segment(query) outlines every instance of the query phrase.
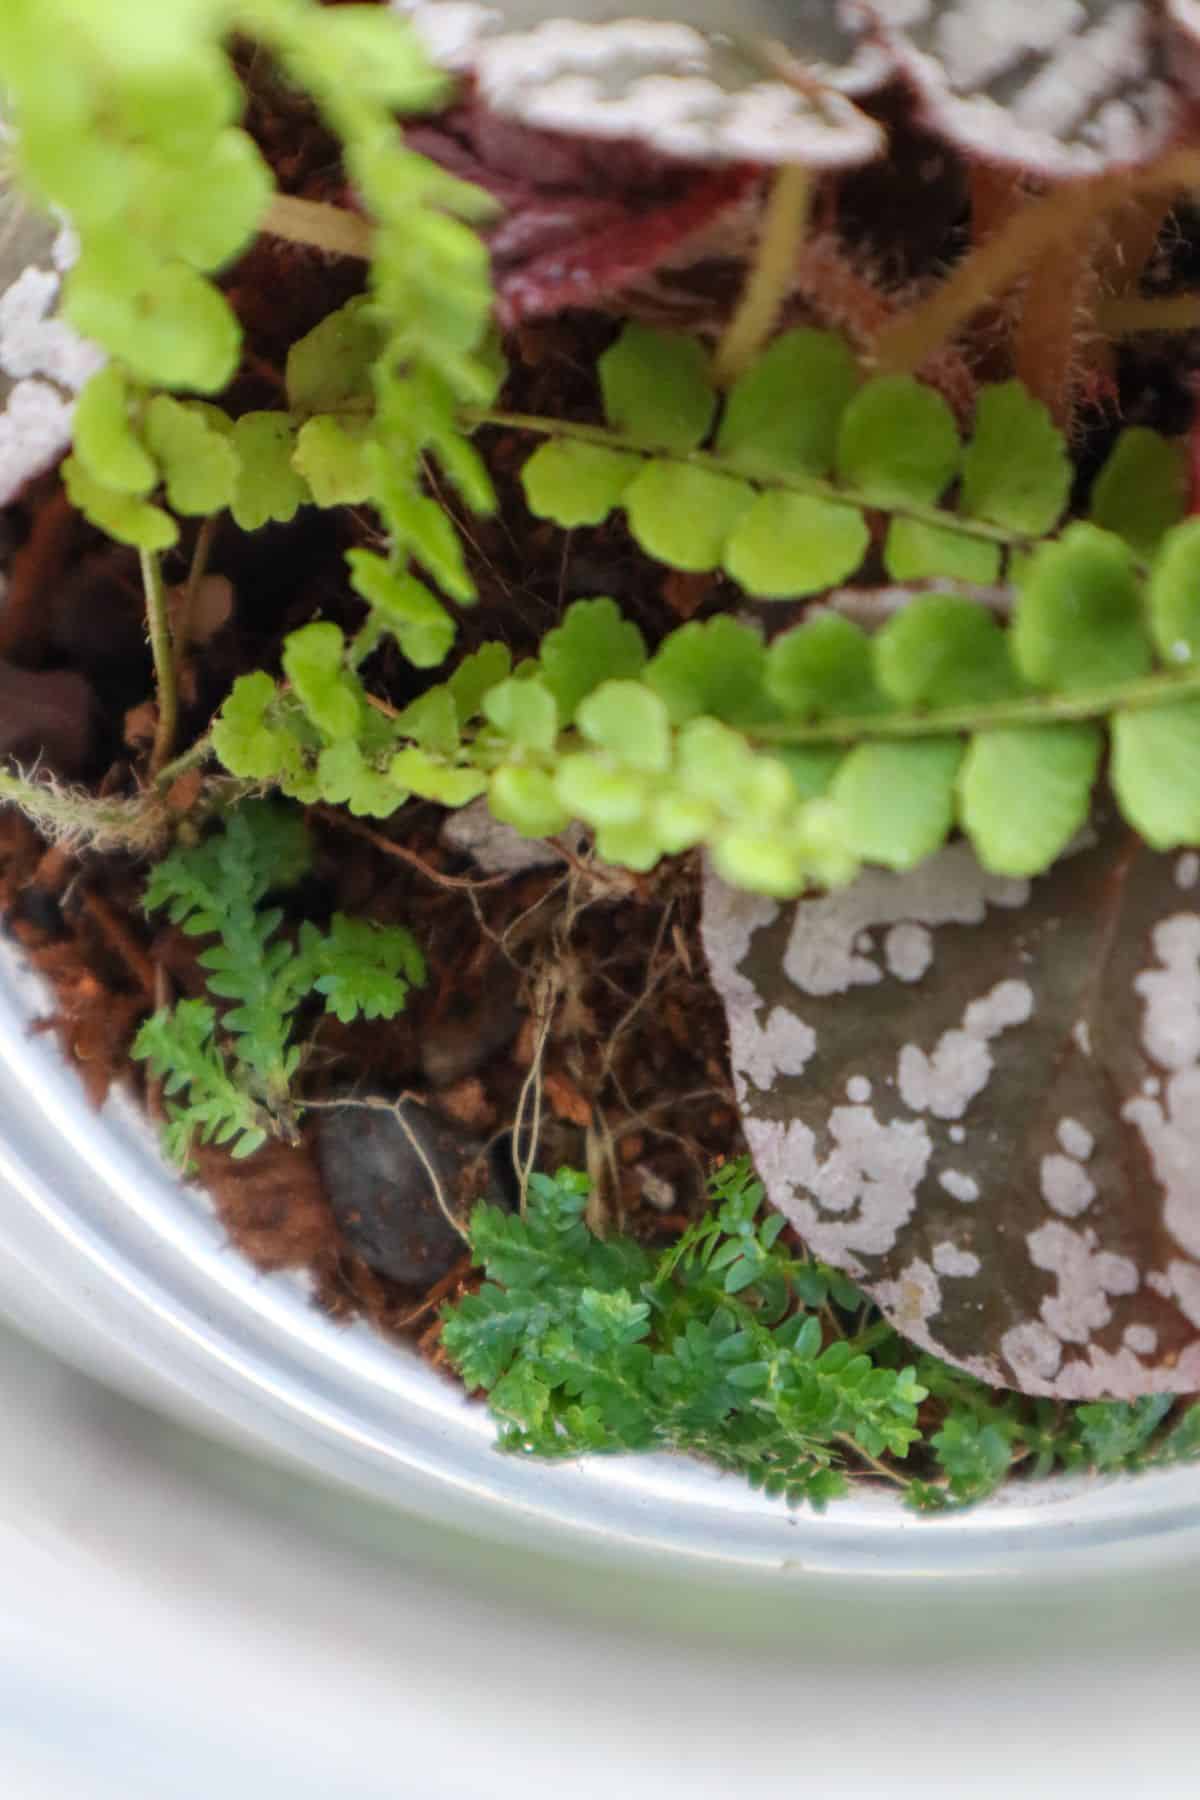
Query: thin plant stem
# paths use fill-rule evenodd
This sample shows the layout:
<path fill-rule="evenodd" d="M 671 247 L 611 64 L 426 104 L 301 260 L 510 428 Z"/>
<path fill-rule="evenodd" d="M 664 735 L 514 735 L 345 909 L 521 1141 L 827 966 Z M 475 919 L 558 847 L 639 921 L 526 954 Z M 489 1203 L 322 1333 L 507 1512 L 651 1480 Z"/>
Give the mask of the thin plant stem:
<path fill-rule="evenodd" d="M 741 298 L 716 350 L 713 376 L 718 386 L 729 386 L 755 358 L 772 331 L 787 294 L 808 227 L 813 184 L 809 170 L 792 164 L 776 174 L 768 197 L 758 252 Z"/>
<path fill-rule="evenodd" d="M 769 479 L 739 465 L 736 459 L 701 450 L 680 452 L 655 446 L 611 427 L 496 409 L 464 408 L 458 416 L 469 429 L 492 425 L 551 438 L 576 441 L 687 464 L 728 476 L 740 477 L 758 487 L 812 495 L 872 510 L 874 505 L 869 496 L 822 479 L 792 472 L 772 472 Z M 902 503 L 888 507 L 891 514 L 941 527 L 949 526 L 962 535 L 1001 545 L 1025 545 L 1034 539 L 982 520 L 956 516 L 936 507 Z"/>
<path fill-rule="evenodd" d="M 1028 391 L 1045 405 L 1055 425 L 1069 436 L 1072 419 L 1072 391 L 1076 368 L 1076 345 L 1079 322 L 1096 287 L 1091 260 L 1092 232 L 1086 229 L 1056 244 L 1033 263 L 1022 298 L 1014 349 L 1014 371 Z"/>
<path fill-rule="evenodd" d="M 1065 693 L 948 709 L 924 714 L 870 715 L 828 719 L 816 724 L 790 723 L 753 725 L 746 734 L 762 744 L 852 744 L 865 741 L 924 738 L 1030 725 L 1101 720 L 1114 713 L 1146 709 L 1200 696 L 1200 671 L 1191 670 L 1183 674 L 1163 673 L 1083 693 Z"/>
<path fill-rule="evenodd" d="M 520 1199 L 521 1218 L 526 1216 L 529 1179 L 534 1169 L 540 1140 L 543 1102 L 543 1059 L 558 996 L 557 982 L 551 974 L 538 978 L 533 994 L 535 1015 L 541 1013 L 531 1064 L 518 1096 L 512 1134 L 512 1162 Z M 527 1154 L 522 1155 L 521 1140 L 528 1126 L 529 1144 Z"/>
<path fill-rule="evenodd" d="M 264 233 L 335 255 L 363 260 L 370 260 L 372 228 L 367 220 L 343 208 L 290 195 L 275 194 L 260 225 Z"/>
<path fill-rule="evenodd" d="M 886 328 L 876 342 L 873 361 L 882 373 L 914 372 L 983 306 L 997 298 L 1033 263 L 1063 239 L 1078 234 L 1082 214 L 1098 217 L 1119 207 L 1139 193 L 1162 193 L 1200 186 L 1200 150 L 1184 146 L 1139 169 L 1060 186 L 1024 208 L 964 259 L 951 277 L 921 303 Z"/>
<path fill-rule="evenodd" d="M 213 515 L 204 519 L 198 532 L 188 573 L 176 615 L 175 637 L 176 649 L 181 654 L 186 650 L 190 641 L 194 611 L 200 585 L 206 573 L 217 524 L 217 517 Z"/>
<path fill-rule="evenodd" d="M 170 757 L 176 735 L 178 719 L 178 696 L 170 625 L 160 559 L 157 553 L 143 549 L 139 552 L 149 638 L 154 666 L 157 695 L 158 719 L 149 767 L 150 776 L 156 776 Z"/>
<path fill-rule="evenodd" d="M 186 750 L 159 769 L 155 777 L 156 785 L 162 788 L 169 787 L 183 775 L 204 762 L 212 755 L 211 732 L 206 732 Z"/>
<path fill-rule="evenodd" d="M 893 1484 L 903 1488 L 909 1486 L 910 1476 L 894 1469 L 878 1458 L 868 1453 L 850 1432 L 839 1432 L 834 1434 L 835 1441 L 847 1447 L 859 1459 L 868 1465 L 872 1471 Z"/>
<path fill-rule="evenodd" d="M 1185 293 L 1163 297 L 1141 297 L 1135 294 L 1117 296 L 1101 302 L 1095 314 L 1100 331 L 1113 336 L 1124 336 L 1142 332 L 1182 332 L 1200 327 L 1200 293 Z"/>

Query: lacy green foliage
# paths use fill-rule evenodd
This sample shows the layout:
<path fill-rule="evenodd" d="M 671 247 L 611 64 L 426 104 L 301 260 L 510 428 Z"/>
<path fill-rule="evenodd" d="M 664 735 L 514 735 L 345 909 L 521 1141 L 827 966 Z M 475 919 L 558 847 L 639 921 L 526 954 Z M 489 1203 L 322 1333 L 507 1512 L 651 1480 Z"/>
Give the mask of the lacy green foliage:
<path fill-rule="evenodd" d="M 824 612 L 764 643 L 756 628 L 724 616 L 676 629 L 651 656 L 639 631 L 608 597 L 574 603 L 533 660 L 513 671 L 504 645 L 487 644 L 396 718 L 371 709 L 339 628 L 318 622 L 291 636 L 285 656 L 290 692 L 258 673 L 237 682 L 214 731 L 215 749 L 234 775 L 277 782 L 288 794 L 386 816 L 413 792 L 454 807 L 485 791 L 494 814 L 532 836 L 556 832 L 578 817 L 594 828 L 601 856 L 637 869 L 702 843 L 733 883 L 786 898 L 811 882 L 844 883 L 867 861 L 909 869 L 961 827 L 986 866 L 1004 875 L 1033 875 L 1050 866 L 1086 820 L 1108 731 L 1113 789 L 1125 818 L 1159 850 L 1200 841 L 1200 525 L 1191 520 L 1168 530 L 1147 572 L 1119 537 L 1080 521 L 1026 558 L 1010 628 L 965 593 L 922 593 L 870 637 L 844 617 Z"/>
<path fill-rule="evenodd" d="M 637 542 L 654 558 L 691 572 L 721 569 L 754 598 L 791 600 L 822 593 L 857 574 L 875 542 L 870 516 L 886 513 L 881 559 L 892 581 L 947 579 L 992 586 L 1011 572 L 1014 553 L 1054 531 L 1066 509 L 1072 476 L 1066 446 L 1043 407 L 1014 381 L 982 390 L 970 440 L 963 444 L 949 406 L 936 391 L 909 376 L 887 376 L 860 383 L 852 356 L 839 337 L 807 328 L 790 331 L 775 341 L 723 399 L 716 393 L 700 346 L 635 324 L 601 357 L 598 370 L 607 428 L 522 417 L 519 423 L 548 437 L 524 465 L 523 480 L 531 510 L 566 527 L 597 523 L 620 507 Z M 1130 532 L 1144 549 L 1183 509 L 1176 453 L 1153 433 L 1128 433 L 1119 460 L 1097 491 L 1102 523 Z M 954 504 L 940 504 L 953 486 Z"/>
<path fill-rule="evenodd" d="M 234 775 L 277 782 L 288 795 L 386 817 L 413 793 L 455 807 L 485 792 L 496 816 L 530 835 L 552 834 L 577 817 L 593 828 L 602 857 L 638 870 L 702 844 L 733 883 L 781 897 L 851 880 L 865 861 L 907 870 L 961 828 L 989 869 L 1015 877 L 1044 871 L 1084 823 L 1109 732 L 1112 783 L 1125 817 L 1158 849 L 1200 841 L 1200 788 L 1190 774 L 1200 740 L 1200 526 L 1179 520 L 1184 493 L 1178 448 L 1142 429 L 1123 433 L 1094 486 L 1091 519 L 1062 524 L 1071 472 L 1064 444 L 1043 410 L 1015 382 L 984 390 L 966 446 L 940 396 L 906 377 L 860 383 L 847 349 L 832 335 L 802 329 L 780 338 L 720 402 L 697 344 L 630 325 L 599 363 L 608 427 L 567 427 L 519 417 L 509 423 L 558 432 L 525 465 L 531 504 L 566 526 L 597 522 L 620 502 L 642 547 L 676 567 L 723 567 L 756 595 L 807 595 L 853 575 L 879 533 L 891 575 L 937 582 L 939 591 L 904 591 L 904 606 L 872 636 L 837 614 L 821 613 L 765 642 L 756 628 L 726 616 L 674 630 L 654 652 L 608 597 L 575 603 L 532 658 L 513 670 L 506 647 L 490 643 L 395 719 L 372 708 L 357 671 L 385 614 L 415 660 L 436 660 L 445 651 L 444 615 L 409 576 L 381 586 L 374 621 L 353 641 L 322 621 L 291 635 L 285 653 L 286 693 L 258 674 L 238 682 L 213 733 L 216 751 Z M 329 404 L 315 347 L 305 350 L 313 404 Z"/>
<path fill-rule="evenodd" d="M 627 1237 L 599 1241 L 584 1224 L 588 1179 L 570 1170 L 531 1179 L 524 1219 L 481 1204 L 471 1216 L 471 1251 L 487 1278 L 480 1291 L 443 1310 L 442 1345 L 469 1388 L 486 1390 L 503 1450 L 559 1459 L 592 1452 L 671 1450 L 698 1455 L 773 1495 L 819 1507 L 847 1491 L 847 1475 L 867 1466 L 900 1485 L 909 1506 L 927 1512 L 982 1499 L 1016 1468 L 1038 1475 L 1057 1469 L 1133 1470 L 1200 1454 L 1200 1404 L 1174 1417 L 1171 1397 L 1074 1406 L 994 1393 L 926 1355 L 913 1365 L 910 1350 L 838 1272 L 798 1256 L 781 1239 L 783 1218 L 762 1215 L 763 1190 L 744 1159 L 728 1165 L 712 1179 L 713 1210 L 668 1250 L 655 1255 Z"/>
<path fill-rule="evenodd" d="M 107 533 L 149 551 L 167 549 L 179 535 L 173 514 L 209 514 L 229 507 L 244 530 L 292 516 L 299 504 L 371 503 L 381 516 L 388 553 L 359 552 L 351 581 L 418 664 L 440 660 L 453 637 L 453 624 L 440 601 L 409 570 L 414 561 L 460 603 L 474 596 L 457 537 L 421 487 L 422 458 L 432 453 L 473 508 L 491 505 L 489 478 L 456 419 L 459 406 L 487 404 L 496 390 L 496 369 L 485 344 L 491 295 L 485 247 L 468 225 L 491 209 L 487 198 L 406 149 L 393 115 L 434 106 L 448 90 L 397 13 L 364 5 L 325 9 L 314 0 L 132 0 L 112 8 L 79 7 L 77 0 L 11 0 L 0 19 L 0 76 L 16 131 L 16 170 L 37 197 L 63 208 L 79 233 L 82 253 L 65 286 L 67 319 L 114 358 L 81 398 L 76 447 L 64 470 L 71 500 Z M 266 213 L 274 182 L 254 143 L 237 124 L 244 99 L 225 52 L 233 34 L 263 46 L 284 76 L 310 95 L 341 143 L 346 172 L 373 224 L 369 299 L 323 325 L 289 365 L 288 414 L 254 413 L 234 423 L 186 396 L 218 394 L 236 373 L 242 333 L 228 302 L 211 278 L 250 244 Z"/>
<path fill-rule="evenodd" d="M 229 814 L 218 832 L 198 846 L 176 850 L 153 868 L 143 900 L 148 910 L 161 910 L 189 935 L 215 939 L 198 957 L 210 995 L 226 1003 L 221 1015 L 206 1001 L 190 1000 L 156 1012 L 141 1028 L 133 1049 L 163 1081 L 169 1101 L 168 1153 L 185 1164 L 193 1141 L 230 1143 L 235 1157 L 250 1155 L 273 1132 L 290 1131 L 297 1113 L 290 1092 L 303 1055 L 295 1036 L 297 1008 L 314 991 L 340 1020 L 393 1017 L 404 1008 L 410 987 L 425 980 L 424 958 L 409 931 L 334 914 L 327 934 L 304 922 L 294 943 L 281 933 L 282 908 L 262 905 L 268 895 L 295 885 L 311 865 L 308 836 L 301 814 L 275 803 L 251 800 Z"/>

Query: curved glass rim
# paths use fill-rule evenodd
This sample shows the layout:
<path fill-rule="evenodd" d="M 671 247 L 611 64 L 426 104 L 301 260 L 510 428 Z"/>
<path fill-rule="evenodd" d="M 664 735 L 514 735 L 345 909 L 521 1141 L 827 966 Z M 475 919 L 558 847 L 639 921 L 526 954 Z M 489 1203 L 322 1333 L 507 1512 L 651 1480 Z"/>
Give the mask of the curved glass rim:
<path fill-rule="evenodd" d="M 97 1358 L 118 1384 L 148 1391 L 164 1410 L 369 1497 L 488 1538 L 594 1561 L 652 1562 L 656 1569 L 737 1579 L 869 1576 L 907 1582 L 956 1578 L 1019 1580 L 1200 1555 L 1200 1465 L 1117 1478 L 1075 1477 L 1013 1487 L 974 1510 L 918 1519 L 885 1494 L 863 1491 L 819 1514 L 792 1510 L 687 1459 L 661 1456 L 586 1459 L 582 1463 L 541 1464 L 495 1453 L 487 1412 L 417 1357 L 361 1325 L 337 1326 L 312 1306 L 304 1279 L 262 1275 L 229 1246 L 204 1195 L 171 1176 L 133 1104 L 118 1098 L 97 1115 L 50 1043 L 27 1029 L 41 991 L 9 953 L 0 968 L 0 1243 L 5 1249 L 0 1295 L 22 1284 L 26 1317 L 36 1291 L 36 1335 L 76 1360 Z"/>

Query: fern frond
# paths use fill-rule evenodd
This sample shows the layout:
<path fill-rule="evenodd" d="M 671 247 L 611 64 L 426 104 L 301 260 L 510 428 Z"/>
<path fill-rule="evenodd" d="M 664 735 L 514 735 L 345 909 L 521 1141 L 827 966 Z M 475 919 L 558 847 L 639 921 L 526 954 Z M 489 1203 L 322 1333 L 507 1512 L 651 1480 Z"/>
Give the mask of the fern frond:
<path fill-rule="evenodd" d="M 307 923 L 300 930 L 300 955 L 310 959 L 311 974 L 308 984 L 325 998 L 326 1008 L 345 1024 L 360 1016 L 369 1019 L 390 1019 L 404 1009 L 411 986 L 423 984 L 426 974 L 426 962 L 413 935 L 405 927 L 389 927 L 337 913 L 331 918 L 329 933 L 324 937 Z"/>
<path fill-rule="evenodd" d="M 295 945 L 279 933 L 284 911 L 260 904 L 271 890 L 295 885 L 311 864 L 304 815 L 277 802 L 251 801 L 232 811 L 207 842 L 176 850 L 153 869 L 143 900 L 148 909 L 161 909 L 189 935 L 216 938 L 198 957 L 210 994 L 229 1003 L 219 1020 L 207 1002 L 189 1001 L 146 1022 L 135 1043 L 134 1055 L 150 1060 L 170 1096 L 186 1092 L 187 1100 L 175 1107 L 166 1145 L 176 1160 L 185 1161 L 194 1134 L 207 1142 L 235 1142 L 234 1155 L 249 1155 L 271 1133 L 289 1127 L 297 1112 L 289 1090 L 301 1063 L 301 1048 L 293 1041 L 297 1008 L 315 990 L 340 1020 L 394 1017 L 405 1005 L 411 987 L 425 980 L 425 961 L 415 940 L 405 928 L 334 915 L 327 935 L 303 922 Z"/>
<path fill-rule="evenodd" d="M 246 1157 L 266 1141 L 268 1119 L 224 1056 L 216 1040 L 216 1011 L 203 1000 L 182 1001 L 173 1009 L 159 1009 L 142 1024 L 132 1047 L 132 1055 L 147 1062 L 153 1074 L 163 1081 L 169 1117 L 163 1140 L 168 1153 L 180 1166 L 187 1166 L 195 1138 L 205 1143 L 231 1144 L 234 1157 Z M 186 1102 L 174 1098 L 186 1092 Z"/>

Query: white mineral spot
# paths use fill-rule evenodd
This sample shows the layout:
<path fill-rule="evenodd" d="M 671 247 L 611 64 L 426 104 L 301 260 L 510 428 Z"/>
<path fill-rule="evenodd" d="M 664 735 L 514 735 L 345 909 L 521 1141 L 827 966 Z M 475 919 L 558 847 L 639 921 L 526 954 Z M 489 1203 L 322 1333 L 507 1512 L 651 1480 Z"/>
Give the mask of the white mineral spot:
<path fill-rule="evenodd" d="M 951 1169 L 942 1172 L 939 1178 L 939 1185 L 954 1198 L 960 1202 L 969 1204 L 978 1200 L 980 1191 L 977 1181 L 972 1177 L 959 1171 Z"/>
<path fill-rule="evenodd" d="M 948 1277 L 971 1277 L 977 1275 L 982 1267 L 979 1257 L 947 1240 L 935 1245 L 932 1255 L 933 1268 L 941 1275 Z"/>
<path fill-rule="evenodd" d="M 476 3 L 472 0 L 392 0 L 392 5 L 412 15 L 413 25 L 431 59 L 442 67 L 457 68 L 468 66 L 480 39 L 490 30 L 498 29 L 504 18 L 498 8 Z"/>
<path fill-rule="evenodd" d="M 729 1009 L 729 1019 L 732 1063 L 737 1072 L 751 1081 L 761 1090 L 770 1091 L 778 1075 L 800 1075 L 815 1052 L 816 1034 L 809 1025 L 782 1006 L 775 1006 L 762 1025 L 756 1013 L 744 1008 Z"/>
<path fill-rule="evenodd" d="M 1157 1348 L 1158 1334 L 1154 1328 L 1143 1324 L 1130 1324 L 1124 1331 L 1122 1341 L 1127 1348 L 1140 1355 L 1152 1355 Z"/>
<path fill-rule="evenodd" d="M 1001 1339 L 1001 1353 L 1019 1379 L 1031 1377 L 1040 1380 L 1049 1380 L 1058 1372 L 1062 1356 L 1062 1346 L 1060 1341 L 1041 1321 L 1031 1320 L 1008 1329 Z"/>
<path fill-rule="evenodd" d="M 1115 1354 L 1092 1342 L 1084 1354 L 1065 1364 L 1051 1390 L 1058 1398 L 1074 1401 L 1137 1399 L 1147 1392 L 1147 1367 L 1134 1351 L 1123 1345 Z M 1189 1367 L 1200 1377 L 1200 1366 L 1191 1353 L 1200 1348 L 1198 1343 L 1185 1350 L 1171 1370 L 1156 1369 L 1150 1391 L 1171 1391 L 1175 1386 L 1191 1392 L 1193 1383 Z"/>
<path fill-rule="evenodd" d="M 966 1134 L 965 1129 L 961 1124 L 952 1124 L 948 1129 L 948 1135 L 951 1141 L 960 1145 L 965 1141 Z"/>
<path fill-rule="evenodd" d="M 719 973 L 719 984 L 728 1004 L 735 986 L 738 994 L 756 1008 L 761 1004 L 756 988 L 741 972 L 741 965 L 748 954 L 757 932 L 774 922 L 780 911 L 778 903 L 766 897 L 737 889 L 721 880 L 707 864 L 704 876 L 704 901 L 701 922 L 702 941 L 710 966 Z"/>
<path fill-rule="evenodd" d="M 939 1277 L 929 1263 L 919 1257 L 909 1262 L 895 1279 L 875 1284 L 874 1295 L 876 1301 L 902 1333 L 927 1350 L 936 1352 L 937 1346 L 929 1330 L 929 1322 L 941 1311 L 942 1299 Z"/>
<path fill-rule="evenodd" d="M 1066 1217 L 1077 1217 L 1090 1205 L 1096 1194 L 1095 1185 L 1079 1162 L 1066 1155 L 1054 1154 L 1042 1157 L 1040 1168 L 1040 1181 L 1042 1197 L 1055 1212 Z"/>
<path fill-rule="evenodd" d="M 818 1158 L 814 1133 L 801 1121 L 745 1120 L 754 1160 L 775 1204 L 792 1219 L 811 1250 L 821 1257 L 847 1268 L 857 1252 L 878 1256 L 890 1250 L 915 1209 L 917 1192 L 933 1148 L 923 1121 L 880 1122 L 868 1107 L 840 1105 L 830 1113 L 829 1130 L 835 1146 L 823 1162 Z"/>
<path fill-rule="evenodd" d="M 1200 877 L 1200 855 L 1190 850 L 1179 857 L 1175 866 L 1174 876 L 1176 884 L 1181 890 L 1189 890 L 1195 887 Z"/>
<path fill-rule="evenodd" d="M 1057 1293 L 1041 1302 L 1042 1319 L 1062 1341 L 1086 1344 L 1094 1332 L 1109 1324 L 1112 1315 L 1107 1296 L 1134 1293 L 1140 1283 L 1136 1266 L 1128 1257 L 1095 1249 L 1095 1233 L 1079 1231 L 1055 1219 L 1028 1234 L 1027 1241 L 1033 1266 L 1057 1276 Z"/>
<path fill-rule="evenodd" d="M 28 266 L 0 296 L 0 369 L 15 379 L 42 375 L 76 392 L 103 363 L 102 353 L 52 313 L 61 282 L 58 273 Z"/>
<path fill-rule="evenodd" d="M 884 976 L 880 966 L 859 945 L 863 934 L 872 928 L 900 924 L 976 924 L 982 921 L 989 904 L 1014 909 L 1028 900 L 1029 882 L 996 877 L 983 870 L 966 843 L 949 847 L 908 873 L 868 870 L 847 888 L 798 905 L 785 959 L 785 972 L 800 989 L 815 996 L 833 995 L 857 986 L 878 984 Z"/>
<path fill-rule="evenodd" d="M 1141 1040 L 1148 1056 L 1161 1067 L 1177 1072 L 1195 1064 L 1200 1056 L 1200 914 L 1177 914 L 1155 926 L 1152 943 L 1162 968 L 1143 972 L 1135 978 L 1134 987 L 1145 1003 Z"/>
<path fill-rule="evenodd" d="M 30 378 L 14 388 L 4 409 L 0 413 L 0 506 L 14 499 L 27 480 L 54 460 L 70 442 L 73 402 L 68 402 L 46 382 Z"/>
<path fill-rule="evenodd" d="M 1070 1156 L 1078 1160 L 1085 1161 L 1090 1157 L 1094 1149 L 1095 1141 L 1092 1133 L 1079 1121 L 1071 1117 L 1064 1117 L 1059 1123 L 1057 1135 L 1062 1149 Z"/>
<path fill-rule="evenodd" d="M 1161 1092 L 1162 1084 L 1159 1078 L 1152 1076 L 1144 1078 L 1141 1084 L 1142 1094 L 1149 1098 L 1156 1098 Z"/>
<path fill-rule="evenodd" d="M 909 922 L 894 926 L 887 932 L 884 941 L 884 953 L 888 971 L 894 977 L 907 983 L 915 983 L 921 979 L 933 962 L 933 942 L 931 932 L 924 926 Z"/>
<path fill-rule="evenodd" d="M 860 1075 L 855 1075 L 848 1080 L 846 1089 L 847 1097 L 852 1103 L 864 1105 L 870 1101 L 872 1094 L 872 1085 L 869 1079 Z"/>
<path fill-rule="evenodd" d="M 1200 1329 L 1200 1266 L 1177 1258 L 1168 1265 L 1168 1272 L 1174 1296 L 1181 1310 L 1192 1325 Z"/>
<path fill-rule="evenodd" d="M 1149 1151 L 1163 1199 L 1162 1222 L 1183 1252 L 1200 1259 L 1200 1191 L 1195 1174 L 1200 1165 L 1200 949 L 1200 915 L 1180 913 L 1161 923 L 1153 934 L 1154 950 L 1163 968 L 1139 974 L 1134 984 L 1143 1001 L 1142 1041 L 1148 1055 L 1172 1072 L 1163 1088 L 1150 1089 L 1143 1082 L 1143 1094 L 1126 1102 L 1121 1116 L 1138 1128 Z"/>
<path fill-rule="evenodd" d="M 1083 1055 L 1091 1058 L 1092 1050 L 1090 1027 L 1088 1021 L 1081 1018 L 1074 1023 L 1071 1034 L 1074 1041 Z"/>
<path fill-rule="evenodd" d="M 1161 1297 L 1168 1300 L 1173 1299 L 1173 1289 L 1170 1277 L 1164 1271 L 1150 1271 L 1145 1278 L 1145 1285 Z"/>
<path fill-rule="evenodd" d="M 906 1105 L 914 1112 L 929 1112 L 942 1119 L 960 1118 L 972 1100 L 985 1088 L 995 1065 L 988 1044 L 1005 1030 L 1028 1020 L 1034 1009 L 1034 996 L 1030 985 L 1012 978 L 999 983 L 985 996 L 968 1004 L 961 1028 L 944 1031 L 930 1056 L 913 1043 L 902 1047 L 898 1063 L 899 1090 Z"/>

